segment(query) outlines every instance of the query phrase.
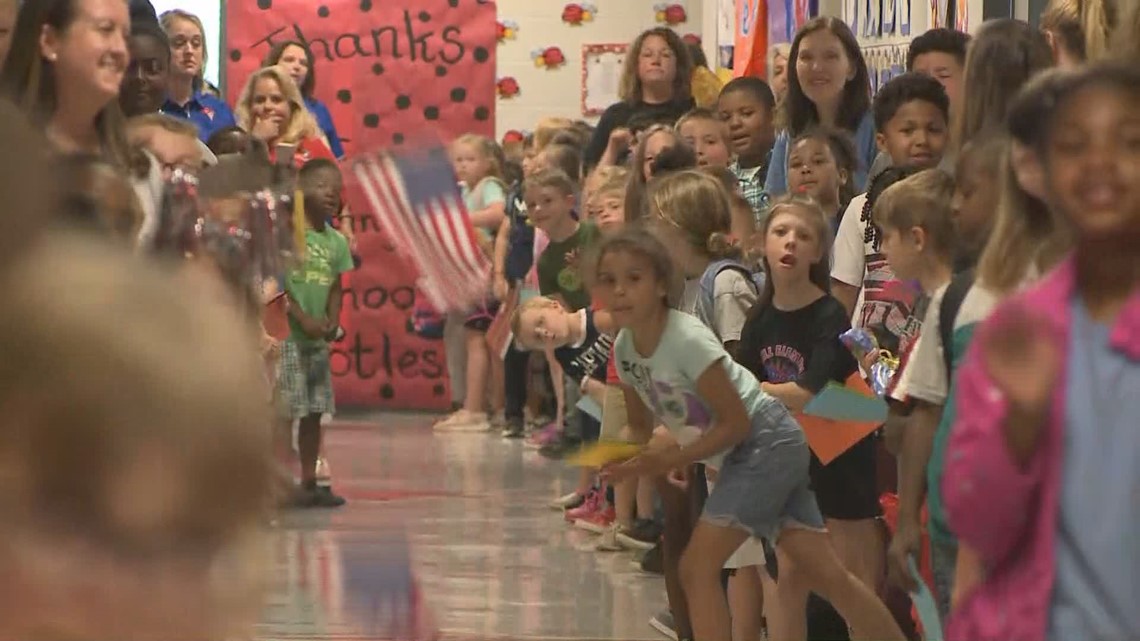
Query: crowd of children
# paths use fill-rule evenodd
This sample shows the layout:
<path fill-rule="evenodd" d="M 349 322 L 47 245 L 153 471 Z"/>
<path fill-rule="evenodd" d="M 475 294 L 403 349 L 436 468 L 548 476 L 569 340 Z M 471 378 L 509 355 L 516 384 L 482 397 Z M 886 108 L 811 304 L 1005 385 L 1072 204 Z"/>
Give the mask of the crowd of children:
<path fill-rule="evenodd" d="M 683 51 L 657 30 L 635 39 L 623 81 L 626 102 L 611 109 L 591 137 L 583 124 L 547 118 L 522 145 L 483 155 L 521 163 L 522 179 L 504 193 L 507 223 L 498 229 L 493 290 L 514 333 L 506 357 L 506 419 L 477 418 L 473 429 L 522 438 L 553 460 L 596 440 L 645 444 L 634 459 L 580 472 L 574 491 L 551 502 L 574 527 L 598 534 L 597 551 L 635 550 L 641 568 L 664 574 L 669 607 L 650 623 L 672 639 L 731 640 L 913 637 L 924 632 L 896 597 L 929 580 L 946 633 L 954 639 L 1062 638 L 1065 634 L 1128 639 L 1140 630 L 1125 601 L 1140 595 L 1128 561 L 1136 552 L 1119 538 L 1135 520 L 1134 438 L 1122 451 L 1091 435 L 1091 429 L 1123 430 L 1129 400 L 1122 395 L 1137 365 L 1130 341 L 1139 272 L 1126 247 L 1140 232 L 1134 180 L 1137 90 L 1136 72 L 1111 58 L 1110 28 L 1129 24 L 1111 3 L 1055 0 L 1037 29 L 1016 20 L 989 20 L 974 37 L 938 28 L 914 39 L 905 72 L 869 95 L 867 66 L 847 25 L 826 17 L 808 22 L 783 54 L 788 86 L 781 99 L 759 78 L 733 79 L 710 108 L 694 107 L 675 77 L 686 70 Z M 865 332 L 891 364 L 886 424 L 824 464 L 796 422 L 821 390 L 871 373 L 841 338 L 853 328 Z M 1100 493 L 1112 498 L 1112 535 L 1084 535 Z M 549 373 L 547 396 L 529 375 L 537 365 Z M 897 492 L 897 507 L 885 529 L 883 497 Z M 436 426 L 447 430 L 466 417 L 461 410 Z M 1098 479 L 1096 490 L 1072 481 L 1079 474 Z"/>
<path fill-rule="evenodd" d="M 698 105 L 691 52 L 671 29 L 653 28 L 634 39 L 622 73 L 620 101 L 596 125 L 548 117 L 517 147 L 469 134 L 451 143 L 451 158 L 473 226 L 492 266 L 481 303 L 447 315 L 443 331 L 455 411 L 434 425 L 438 432 L 499 432 L 557 460 L 597 440 L 637 444 L 638 455 L 579 471 L 573 491 L 550 502 L 570 525 L 597 534 L 597 552 L 636 551 L 639 568 L 663 574 L 669 608 L 650 624 L 675 640 L 932 639 L 1140 639 L 1140 554 L 1130 533 L 1140 521 L 1140 442 L 1131 426 L 1140 410 L 1140 110 L 1140 8 L 1111 0 L 1051 0 L 1038 28 L 1010 19 L 987 21 L 973 37 L 940 28 L 914 38 L 903 73 L 871 95 L 866 62 L 848 25 L 833 18 L 812 18 L 773 57 L 775 82 L 737 77 Z M 202 85 L 202 23 L 186 12 L 128 14 L 126 4 L 93 0 L 0 1 L 0 138 L 11 153 L 0 169 L 0 188 L 17 214 L 0 217 L 0 281 L 8 293 L 0 393 L 13 425 L 0 445 L 3 461 L 0 638 L 150 639 L 177 629 L 188 639 L 237 638 L 256 616 L 258 567 L 249 551 L 269 506 L 339 507 L 322 454 L 321 417 L 335 411 L 329 345 L 340 338 L 341 279 L 356 265 L 331 121 L 311 94 L 313 58 L 303 43 L 283 43 L 248 81 L 234 114 Z M 300 259 L 276 279 L 250 281 L 221 252 L 166 252 L 172 184 L 198 171 L 213 200 L 202 216 L 233 226 L 250 191 L 296 187 Z M 802 425 L 816 397 L 867 376 L 889 406 L 884 424 L 834 456 L 822 457 Z M 929 580 L 945 630 L 923 630 L 897 598 Z M 854 329 L 874 344 L 865 361 L 844 342 Z M 884 494 L 897 494 L 897 512 L 885 528 Z M 510 325 L 509 344 L 496 343 L 495 323 Z"/>

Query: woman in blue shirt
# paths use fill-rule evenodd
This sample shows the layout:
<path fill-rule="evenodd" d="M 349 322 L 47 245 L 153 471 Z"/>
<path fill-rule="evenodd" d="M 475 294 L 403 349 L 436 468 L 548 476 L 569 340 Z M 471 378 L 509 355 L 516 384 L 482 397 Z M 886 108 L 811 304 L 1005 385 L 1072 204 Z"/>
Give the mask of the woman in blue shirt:
<path fill-rule="evenodd" d="M 162 113 L 191 121 L 197 127 L 200 140 L 205 143 L 215 131 L 237 125 L 233 112 L 223 100 L 203 90 L 204 83 L 203 72 L 207 57 L 206 42 L 202 22 L 196 15 L 177 9 L 164 12 L 159 20 L 170 41 L 172 56 L 168 88 L 168 98 L 161 108 Z"/>
<path fill-rule="evenodd" d="M 282 41 L 273 46 L 262 67 L 278 65 L 291 77 L 300 89 L 306 109 L 313 115 L 325 137 L 329 147 L 335 157 L 339 159 L 345 157 L 342 142 L 338 134 L 327 106 L 314 96 L 315 82 L 315 59 L 309 47 L 298 41 Z"/>
<path fill-rule="evenodd" d="M 833 17 L 818 17 L 805 24 L 796 35 L 791 47 L 783 119 L 787 129 L 779 134 L 773 148 L 765 189 L 769 196 L 774 198 L 787 192 L 787 166 L 790 142 L 815 125 L 823 125 L 841 130 L 852 136 L 858 159 L 853 184 L 856 193 L 865 192 L 868 172 L 877 154 L 871 104 L 869 73 L 857 40 L 846 23 Z"/>

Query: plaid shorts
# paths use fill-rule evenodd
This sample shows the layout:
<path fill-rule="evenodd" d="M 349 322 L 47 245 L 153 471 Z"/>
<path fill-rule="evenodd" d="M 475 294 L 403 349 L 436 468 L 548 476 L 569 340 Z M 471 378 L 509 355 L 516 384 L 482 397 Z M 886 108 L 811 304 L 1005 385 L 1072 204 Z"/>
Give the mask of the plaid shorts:
<path fill-rule="evenodd" d="M 335 407 L 330 366 L 330 347 L 324 343 L 300 343 L 289 339 L 282 342 L 278 371 L 278 405 L 283 417 L 297 419 L 314 414 L 335 414 Z"/>

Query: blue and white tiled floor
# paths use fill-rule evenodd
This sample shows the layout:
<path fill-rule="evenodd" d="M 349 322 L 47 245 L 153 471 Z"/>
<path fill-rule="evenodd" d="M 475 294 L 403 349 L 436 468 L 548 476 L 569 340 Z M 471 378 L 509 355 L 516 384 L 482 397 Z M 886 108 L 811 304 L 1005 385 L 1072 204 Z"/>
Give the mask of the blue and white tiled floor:
<path fill-rule="evenodd" d="M 545 460 L 520 442 L 503 440 L 496 434 L 434 434 L 430 426 L 434 417 L 422 415 L 381 415 L 334 424 L 325 441 L 338 489 L 350 502 L 338 511 L 298 511 L 281 513 L 272 535 L 273 560 L 270 593 L 259 632 L 260 639 L 359 640 L 376 638 L 360 630 L 361 608 L 353 597 L 348 562 L 378 560 L 392 553 L 383 538 L 393 524 L 402 526 L 410 539 L 414 569 L 445 640 L 470 641 L 486 639 L 539 640 L 638 640 L 659 638 L 646 621 L 664 605 L 663 581 L 632 568 L 630 553 L 594 553 L 592 535 L 570 529 L 546 504 L 571 488 L 574 471 L 563 464 Z"/>

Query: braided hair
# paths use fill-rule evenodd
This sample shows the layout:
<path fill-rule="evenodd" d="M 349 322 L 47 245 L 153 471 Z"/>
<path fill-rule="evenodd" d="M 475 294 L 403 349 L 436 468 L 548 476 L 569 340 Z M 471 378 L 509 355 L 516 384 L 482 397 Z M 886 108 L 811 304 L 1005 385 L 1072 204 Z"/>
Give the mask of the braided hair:
<path fill-rule="evenodd" d="M 890 186 L 915 174 L 920 172 L 922 168 L 912 167 L 888 167 L 872 179 L 866 195 L 867 197 L 860 216 L 860 221 L 865 223 L 864 242 L 871 243 L 873 251 L 877 253 L 881 251 L 882 237 L 882 231 L 874 221 L 872 214 L 873 208 L 879 197 Z"/>

